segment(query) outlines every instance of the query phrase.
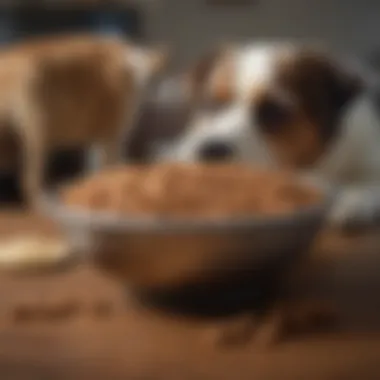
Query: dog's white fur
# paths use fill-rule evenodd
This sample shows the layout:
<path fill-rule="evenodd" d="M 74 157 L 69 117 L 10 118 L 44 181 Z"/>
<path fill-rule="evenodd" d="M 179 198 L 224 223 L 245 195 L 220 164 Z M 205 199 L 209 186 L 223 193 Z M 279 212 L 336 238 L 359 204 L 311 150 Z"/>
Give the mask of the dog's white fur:
<path fill-rule="evenodd" d="M 261 137 L 256 125 L 252 121 L 252 115 L 249 102 L 252 88 L 270 86 L 276 72 L 274 68 L 280 54 L 297 54 L 297 49 L 293 45 L 261 44 L 235 48 L 230 56 L 233 61 L 233 81 L 234 101 L 225 107 L 214 112 L 197 111 L 189 124 L 184 135 L 170 148 L 166 147 L 161 157 L 184 161 L 197 161 L 199 150 L 204 143 L 211 140 L 223 140 L 233 145 L 236 151 L 235 160 L 270 165 L 279 165 L 268 146 Z M 335 206 L 330 217 L 332 223 L 340 225 L 374 222 L 380 212 L 380 125 L 377 112 L 365 90 L 348 108 L 342 118 L 339 133 L 320 159 L 308 170 L 308 174 L 314 175 L 335 186 L 342 186 L 344 189 Z M 208 85 L 212 87 L 213 79 L 217 74 L 217 68 L 208 79 Z M 287 101 L 291 102 L 294 100 L 288 97 Z"/>

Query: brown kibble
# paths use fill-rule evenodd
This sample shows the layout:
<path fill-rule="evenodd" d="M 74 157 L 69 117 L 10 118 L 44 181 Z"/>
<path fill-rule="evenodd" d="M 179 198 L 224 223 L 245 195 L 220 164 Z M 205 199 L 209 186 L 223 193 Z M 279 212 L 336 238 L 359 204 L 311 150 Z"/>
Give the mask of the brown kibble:
<path fill-rule="evenodd" d="M 31 322 L 31 321 L 36 319 L 36 315 L 35 311 L 37 310 L 30 305 L 24 305 L 20 304 L 22 305 L 16 305 L 13 310 L 12 314 L 12 318 L 14 322 L 19 323 Z"/>
<path fill-rule="evenodd" d="M 69 301 L 59 303 L 55 305 L 46 306 L 44 309 L 44 319 L 51 321 L 65 321 L 73 317 L 79 313 L 80 309 L 80 304 L 73 300 L 67 300 Z"/>
<path fill-rule="evenodd" d="M 268 171 L 261 169 L 254 169 L 250 166 L 226 164 L 221 165 L 181 164 L 158 164 L 149 166 L 126 166 L 98 173 L 91 177 L 83 179 L 66 188 L 62 193 L 63 200 L 67 205 L 104 211 L 110 211 L 123 215 L 159 218 L 197 218 L 214 219 L 260 215 L 275 215 L 290 213 L 296 209 L 317 203 L 321 198 L 321 194 L 314 189 L 298 184 L 293 175 L 289 173 Z"/>
<path fill-rule="evenodd" d="M 13 319 L 16 323 L 33 322 L 61 321 L 65 321 L 79 313 L 80 309 L 80 303 L 73 300 L 68 300 L 70 301 L 58 303 L 53 305 L 46 304 L 38 305 L 29 305 L 23 304 L 15 306 L 12 315 Z"/>

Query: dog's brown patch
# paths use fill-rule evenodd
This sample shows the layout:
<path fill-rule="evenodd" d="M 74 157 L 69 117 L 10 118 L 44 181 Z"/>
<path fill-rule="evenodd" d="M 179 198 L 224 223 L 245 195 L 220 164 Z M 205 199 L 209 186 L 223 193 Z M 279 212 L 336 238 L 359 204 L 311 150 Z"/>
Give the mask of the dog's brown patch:
<path fill-rule="evenodd" d="M 325 143 L 320 134 L 317 126 L 310 121 L 302 112 L 298 111 L 292 115 L 292 118 L 282 124 L 264 132 L 267 141 L 272 152 L 274 152 L 278 161 L 285 167 L 306 167 L 315 163 L 322 154 L 325 147 Z"/>
<path fill-rule="evenodd" d="M 189 72 L 186 77 L 187 82 L 191 99 L 195 101 L 201 99 L 204 101 L 224 104 L 233 98 L 232 83 L 233 67 L 231 57 L 231 48 L 223 46 L 224 47 L 219 47 L 211 51 L 200 59 Z"/>
<path fill-rule="evenodd" d="M 209 93 L 205 96 L 208 96 L 210 100 L 217 104 L 225 105 L 232 101 L 234 94 L 233 83 L 234 67 L 233 62 L 230 55 L 226 52 L 222 60 L 220 60 L 215 68 L 214 74 L 210 82 Z"/>
<path fill-rule="evenodd" d="M 280 62 L 278 69 L 278 76 L 275 81 L 278 86 L 291 101 L 288 109 L 279 109 L 280 117 L 273 117 L 270 126 L 264 123 L 260 125 L 265 137 L 279 161 L 284 164 L 297 167 L 313 165 L 322 155 L 331 141 L 339 132 L 339 125 L 343 112 L 360 91 L 362 87 L 362 83 L 359 77 L 346 71 L 325 54 L 314 51 L 302 50 L 295 55 Z M 275 97 L 270 101 L 278 102 Z M 278 107 L 286 107 L 279 103 Z"/>

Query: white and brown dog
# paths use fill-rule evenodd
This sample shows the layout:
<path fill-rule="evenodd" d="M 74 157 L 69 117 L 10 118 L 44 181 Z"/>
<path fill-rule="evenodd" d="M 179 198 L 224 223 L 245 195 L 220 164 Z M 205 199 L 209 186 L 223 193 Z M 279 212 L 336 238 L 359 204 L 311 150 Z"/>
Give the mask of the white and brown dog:
<path fill-rule="evenodd" d="M 305 171 L 335 185 L 340 185 L 345 188 L 331 215 L 331 221 L 340 225 L 363 222 L 374 222 L 380 210 L 380 125 L 377 112 L 368 94 L 367 79 L 362 76 L 361 70 L 350 68 L 334 57 L 317 49 L 280 43 L 228 47 L 212 54 L 199 62 L 187 78 L 187 91 L 197 103 L 194 113 L 181 136 L 171 148 L 165 150 L 163 157 L 185 161 L 230 159 L 267 165 L 273 165 Z"/>
<path fill-rule="evenodd" d="M 20 139 L 23 189 L 30 204 L 35 205 L 41 194 L 43 184 L 44 168 L 49 151 L 59 148 L 95 148 L 98 160 L 97 165 L 118 163 L 122 158 L 122 148 L 137 118 L 143 96 L 152 79 L 163 66 L 166 55 L 161 49 L 143 48 L 114 37 L 83 36 L 63 36 L 41 40 L 31 41 L 3 49 L 0 53 L 0 139 L 7 136 L 12 132 Z M 90 160 L 92 166 L 95 160 Z"/>

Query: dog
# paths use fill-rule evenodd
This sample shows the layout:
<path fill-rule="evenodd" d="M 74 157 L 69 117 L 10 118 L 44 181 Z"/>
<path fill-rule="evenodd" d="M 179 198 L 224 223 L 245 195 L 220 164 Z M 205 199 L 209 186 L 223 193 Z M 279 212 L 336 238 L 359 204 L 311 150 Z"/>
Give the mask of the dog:
<path fill-rule="evenodd" d="M 138 118 L 142 102 L 149 85 L 163 69 L 167 60 L 166 49 L 142 47 L 116 37 L 88 35 L 65 35 L 28 41 L 4 48 L 0 51 L 0 140 L 13 133 L 20 142 L 22 171 L 21 177 L 23 192 L 30 207 L 38 207 L 44 184 L 44 171 L 48 153 L 54 149 L 76 148 L 88 148 L 88 166 L 92 171 L 102 166 L 116 164 L 122 161 L 124 146 Z"/>
<path fill-rule="evenodd" d="M 183 93 L 193 105 L 193 113 L 181 137 L 173 144 L 157 154 L 158 159 L 184 161 L 232 160 L 295 170 L 319 179 L 341 191 L 327 221 L 334 227 L 362 227 L 377 222 L 380 212 L 380 125 L 377 110 L 371 96 L 371 73 L 358 65 L 349 64 L 325 49 L 314 46 L 279 42 L 224 46 L 208 53 L 190 70 L 183 75 L 182 84 Z"/>

